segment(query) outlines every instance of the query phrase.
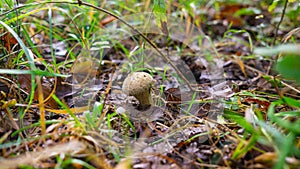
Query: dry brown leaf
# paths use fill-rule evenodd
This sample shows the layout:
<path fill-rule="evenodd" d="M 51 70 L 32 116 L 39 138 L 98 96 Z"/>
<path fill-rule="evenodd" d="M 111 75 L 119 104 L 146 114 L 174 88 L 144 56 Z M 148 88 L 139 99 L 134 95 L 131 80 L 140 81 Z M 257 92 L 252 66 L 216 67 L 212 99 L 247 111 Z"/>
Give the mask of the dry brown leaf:
<path fill-rule="evenodd" d="M 58 108 L 58 104 L 57 103 L 50 95 L 54 94 L 53 93 L 51 87 L 48 85 L 50 84 L 42 83 L 42 88 L 44 99 L 48 98 L 50 99 L 46 100 L 45 105 L 49 106 L 50 107 L 55 109 Z M 31 91 L 31 75 L 27 74 L 19 74 L 21 75 L 17 75 L 17 80 L 20 85 L 20 87 L 26 91 L 28 93 L 32 92 Z M 36 101 L 38 100 L 38 96 L 37 87 L 35 90 L 34 96 L 34 100 Z M 29 70 L 27 67 L 26 70 Z"/>
<path fill-rule="evenodd" d="M 110 23 L 114 21 L 115 19 L 116 21 L 116 18 L 112 16 L 107 16 L 107 17 L 102 20 L 101 19 L 100 26 L 101 27 L 105 26 L 105 25 Z"/>
<path fill-rule="evenodd" d="M 7 33 L 3 35 L 0 39 L 4 44 L 3 44 L 7 51 L 10 52 L 11 50 L 11 46 L 12 46 L 18 43 L 16 39 L 9 33 Z"/>
<path fill-rule="evenodd" d="M 256 162 L 268 165 L 272 165 L 275 161 L 277 158 L 277 154 L 273 152 L 267 152 L 265 153 L 264 153 L 256 157 L 254 160 Z"/>
<path fill-rule="evenodd" d="M 234 16 L 235 13 L 243 8 L 247 7 L 246 6 L 237 4 L 230 4 L 232 5 L 225 4 L 227 5 L 223 5 L 219 13 L 216 14 L 215 18 L 220 20 L 224 20 L 228 22 L 228 26 L 230 24 L 233 26 L 240 26 L 244 25 L 244 22 L 242 18 Z"/>
<path fill-rule="evenodd" d="M 5 159 L 1 159 L 0 161 L 0 165 L 2 169 L 18 168 L 21 165 L 31 165 L 33 166 L 37 164 L 40 160 L 44 160 L 50 158 L 59 154 L 75 154 L 86 149 L 86 145 L 83 143 L 76 140 L 72 140 L 72 141 L 65 143 L 56 145 L 52 147 L 49 147 L 39 151 L 33 152 L 27 152 L 27 153 L 23 155 L 17 156 L 15 158 Z"/>

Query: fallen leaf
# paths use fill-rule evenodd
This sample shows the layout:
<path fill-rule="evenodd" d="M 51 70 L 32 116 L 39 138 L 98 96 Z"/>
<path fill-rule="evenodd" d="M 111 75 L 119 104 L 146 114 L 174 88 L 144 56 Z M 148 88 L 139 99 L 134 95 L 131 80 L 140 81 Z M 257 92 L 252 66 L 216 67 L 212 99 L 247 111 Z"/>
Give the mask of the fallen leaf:
<path fill-rule="evenodd" d="M 18 43 L 16 39 L 9 33 L 4 34 L 1 38 L 1 41 L 5 44 L 3 44 L 7 51 L 10 53 L 11 49 L 11 46 L 13 46 Z"/>
<path fill-rule="evenodd" d="M 254 158 L 254 161 L 260 163 L 265 164 L 269 166 L 273 164 L 274 164 L 274 163 L 277 158 L 277 154 L 276 154 L 273 152 L 268 152 L 264 153 Z"/>
<path fill-rule="evenodd" d="M 102 27 L 114 21 L 115 19 L 116 21 L 116 18 L 112 16 L 107 16 L 107 17 L 102 20 L 101 19 L 100 26 L 101 27 Z"/>

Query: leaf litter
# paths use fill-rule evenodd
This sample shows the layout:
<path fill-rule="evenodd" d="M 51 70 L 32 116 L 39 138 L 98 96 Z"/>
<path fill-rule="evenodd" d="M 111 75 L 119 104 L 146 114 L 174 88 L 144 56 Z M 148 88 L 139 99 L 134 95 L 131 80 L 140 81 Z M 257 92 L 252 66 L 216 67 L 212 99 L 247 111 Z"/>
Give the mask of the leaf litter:
<path fill-rule="evenodd" d="M 134 37 L 120 41 L 120 46 L 111 47 L 100 63 L 88 57 L 71 63 L 66 56 L 56 61 L 60 63 L 65 62 L 61 71 L 73 74 L 72 78 L 48 77 L 42 79 L 42 84 L 44 99 L 54 94 L 70 109 L 60 111 L 63 106 L 52 97 L 45 104 L 47 112 L 46 116 L 47 122 L 46 134 L 41 136 L 41 129 L 39 125 L 37 94 L 33 96 L 33 102 L 29 107 L 23 119 L 18 119 L 18 107 L 23 111 L 28 103 L 26 99 L 31 91 L 31 75 L 18 75 L 16 79 L 11 76 L 5 77 L 17 83 L 22 90 L 18 92 L 18 87 L 13 85 L 7 80 L 1 79 L 1 89 L 9 95 L 1 98 L 1 145 L 1 155 L 6 160 L 0 160 L 0 165 L 9 168 L 16 168 L 23 164 L 39 168 L 54 168 L 59 160 L 78 159 L 88 163 L 73 163 L 72 167 L 79 168 L 90 165 L 96 168 L 157 168 L 218 168 L 222 167 L 243 168 L 263 168 L 273 166 L 276 155 L 272 146 L 256 142 L 251 150 L 246 151 L 240 158 L 232 158 L 238 146 L 246 146 L 251 141 L 249 133 L 235 122 L 225 119 L 212 120 L 207 118 L 212 109 L 206 101 L 210 101 L 209 90 L 212 90 L 212 81 L 209 77 L 206 60 L 200 60 L 193 56 L 193 49 L 185 48 L 181 55 L 173 55 L 174 59 L 179 58 L 188 66 L 196 80 L 197 84 L 193 84 L 200 92 L 195 99 L 197 106 L 192 105 L 190 109 L 192 116 L 180 114 L 181 109 L 180 105 L 187 101 L 182 97 L 186 94 L 178 88 L 180 84 L 170 70 L 166 71 L 161 67 L 154 68 L 147 65 L 148 70 L 140 69 L 144 71 L 150 71 L 156 80 L 155 94 L 164 93 L 157 98 L 164 106 L 163 115 L 150 122 L 140 122 L 132 121 L 123 113 L 118 113 L 116 105 L 121 105 L 128 102 L 136 104 L 137 100 L 130 97 L 128 101 L 121 90 L 122 82 L 126 76 L 121 71 L 126 65 L 129 59 L 125 51 L 132 51 L 136 45 Z M 252 50 L 248 40 L 249 36 L 239 32 L 230 34 L 221 41 L 214 40 L 214 45 L 219 54 L 225 59 L 219 64 L 223 67 L 226 80 L 233 93 L 226 90 L 219 95 L 225 95 L 228 102 L 232 101 L 231 110 L 236 110 L 234 115 L 245 116 L 249 123 L 253 122 L 251 114 L 259 108 L 265 119 L 271 101 L 277 100 L 278 96 L 270 95 L 278 93 L 268 77 L 276 74 L 271 70 L 273 63 L 271 59 L 257 58 L 251 55 Z M 245 27 L 254 33 L 258 33 L 253 28 L 262 22 L 269 23 L 268 17 L 256 23 L 249 24 L 244 22 L 249 16 L 240 15 L 231 17 L 233 13 L 245 10 L 248 6 L 238 5 L 226 6 L 207 23 L 203 29 L 208 35 L 212 32 L 216 32 L 213 36 L 221 36 L 228 30 L 228 23 L 232 23 L 235 29 Z M 130 150 L 126 138 L 130 140 L 139 140 L 133 144 L 135 145 L 148 143 L 138 138 L 152 138 L 168 132 L 173 128 L 184 133 L 183 137 L 171 137 L 176 141 L 159 143 L 147 147 L 141 150 L 137 148 Z M 163 51 L 176 53 L 176 47 L 183 45 L 171 38 L 169 41 L 155 40 L 155 35 L 147 35 Z M 78 126 L 68 114 L 69 111 L 73 112 L 80 120 L 84 127 Z M 284 93 L 299 98 L 299 94 L 286 85 Z M 95 85 L 83 93 L 81 85 L 90 81 Z M 24 105 L 17 105 L 5 106 L 14 98 L 20 99 Z M 107 17 L 101 23 L 101 28 L 109 25 L 115 18 Z M 299 160 L 292 157 L 288 159 L 293 166 L 299 164 Z M 14 39 L 4 45 L 7 50 L 11 51 L 10 45 L 15 45 Z M 170 143 L 170 147 L 160 152 L 161 145 Z M 18 142 L 18 135 L 24 133 L 26 138 Z M 98 107 L 84 107 L 90 104 L 98 104 Z M 46 39 L 38 43 L 50 44 Z M 13 118 L 3 114 L 6 110 Z M 46 57 L 47 62 L 51 63 L 51 57 Z M 44 50 L 42 54 L 49 54 L 49 50 Z M 280 109 L 292 109 L 283 105 Z M 219 25 L 211 24 L 215 19 Z M 213 30 L 217 28 L 217 31 L 209 31 L 208 26 Z M 261 42 L 253 40 L 253 45 Z M 176 124 L 184 125 L 176 129 Z M 98 69 L 90 68 L 97 64 Z M 259 16 L 255 13 L 251 18 Z M 67 51 L 67 49 L 59 49 L 59 51 Z M 72 69 L 70 65 L 78 65 Z M 74 86 L 73 78 L 78 86 Z M 15 122 L 22 127 L 16 127 Z M 213 9 L 208 9 L 214 13 Z M 91 103 L 89 98 L 93 98 Z M 245 144 L 241 144 L 244 140 Z"/>

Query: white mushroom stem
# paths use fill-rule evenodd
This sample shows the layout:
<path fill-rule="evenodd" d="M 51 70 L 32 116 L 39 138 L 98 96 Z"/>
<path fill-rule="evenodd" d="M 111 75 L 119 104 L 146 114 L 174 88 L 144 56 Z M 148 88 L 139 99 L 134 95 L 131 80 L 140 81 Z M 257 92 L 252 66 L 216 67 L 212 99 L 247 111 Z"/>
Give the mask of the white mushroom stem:
<path fill-rule="evenodd" d="M 151 91 L 151 87 L 154 82 L 154 80 L 150 74 L 143 72 L 136 72 L 129 74 L 126 78 L 123 83 L 122 89 L 124 93 L 130 96 L 134 96 L 139 102 L 140 104 L 140 108 L 144 108 L 148 107 L 152 104 Z"/>
<path fill-rule="evenodd" d="M 149 90 L 144 92 L 137 95 L 134 95 L 134 96 L 139 102 L 141 107 L 144 108 L 142 107 L 147 107 L 151 105 L 153 103 L 150 91 L 150 88 Z"/>

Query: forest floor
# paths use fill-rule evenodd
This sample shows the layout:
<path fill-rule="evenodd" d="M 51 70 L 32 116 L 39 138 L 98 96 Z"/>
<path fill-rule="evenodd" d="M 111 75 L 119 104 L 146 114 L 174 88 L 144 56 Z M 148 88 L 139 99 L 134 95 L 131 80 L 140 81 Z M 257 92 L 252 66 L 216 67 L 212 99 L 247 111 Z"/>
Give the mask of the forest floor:
<path fill-rule="evenodd" d="M 126 3 L 115 1 L 90 4 L 86 2 L 45 1 L 37 3 L 27 1 L 19 5 L 6 1 L 1 6 L 0 36 L 1 40 L 0 68 L 0 97 L 1 101 L 0 124 L 0 168 L 116 168 L 120 169 L 131 168 L 276 168 L 298 168 L 300 164 L 300 122 L 299 117 L 300 99 L 299 75 L 300 65 L 297 61 L 299 57 L 299 44 L 300 3 L 291 1 L 253 2 L 242 3 L 237 0 L 230 2 L 167 2 L 166 6 L 154 1 L 154 7 L 149 1 L 139 2 L 133 0 Z M 122 87 L 125 78 L 133 72 L 145 72 L 155 79 L 148 90 L 152 101 L 150 107 L 142 108 L 136 97 L 126 95 Z M 131 88 L 139 88 L 145 81 L 140 81 L 137 85 L 130 82 Z M 158 11 L 164 11 L 169 15 L 159 15 Z"/>

